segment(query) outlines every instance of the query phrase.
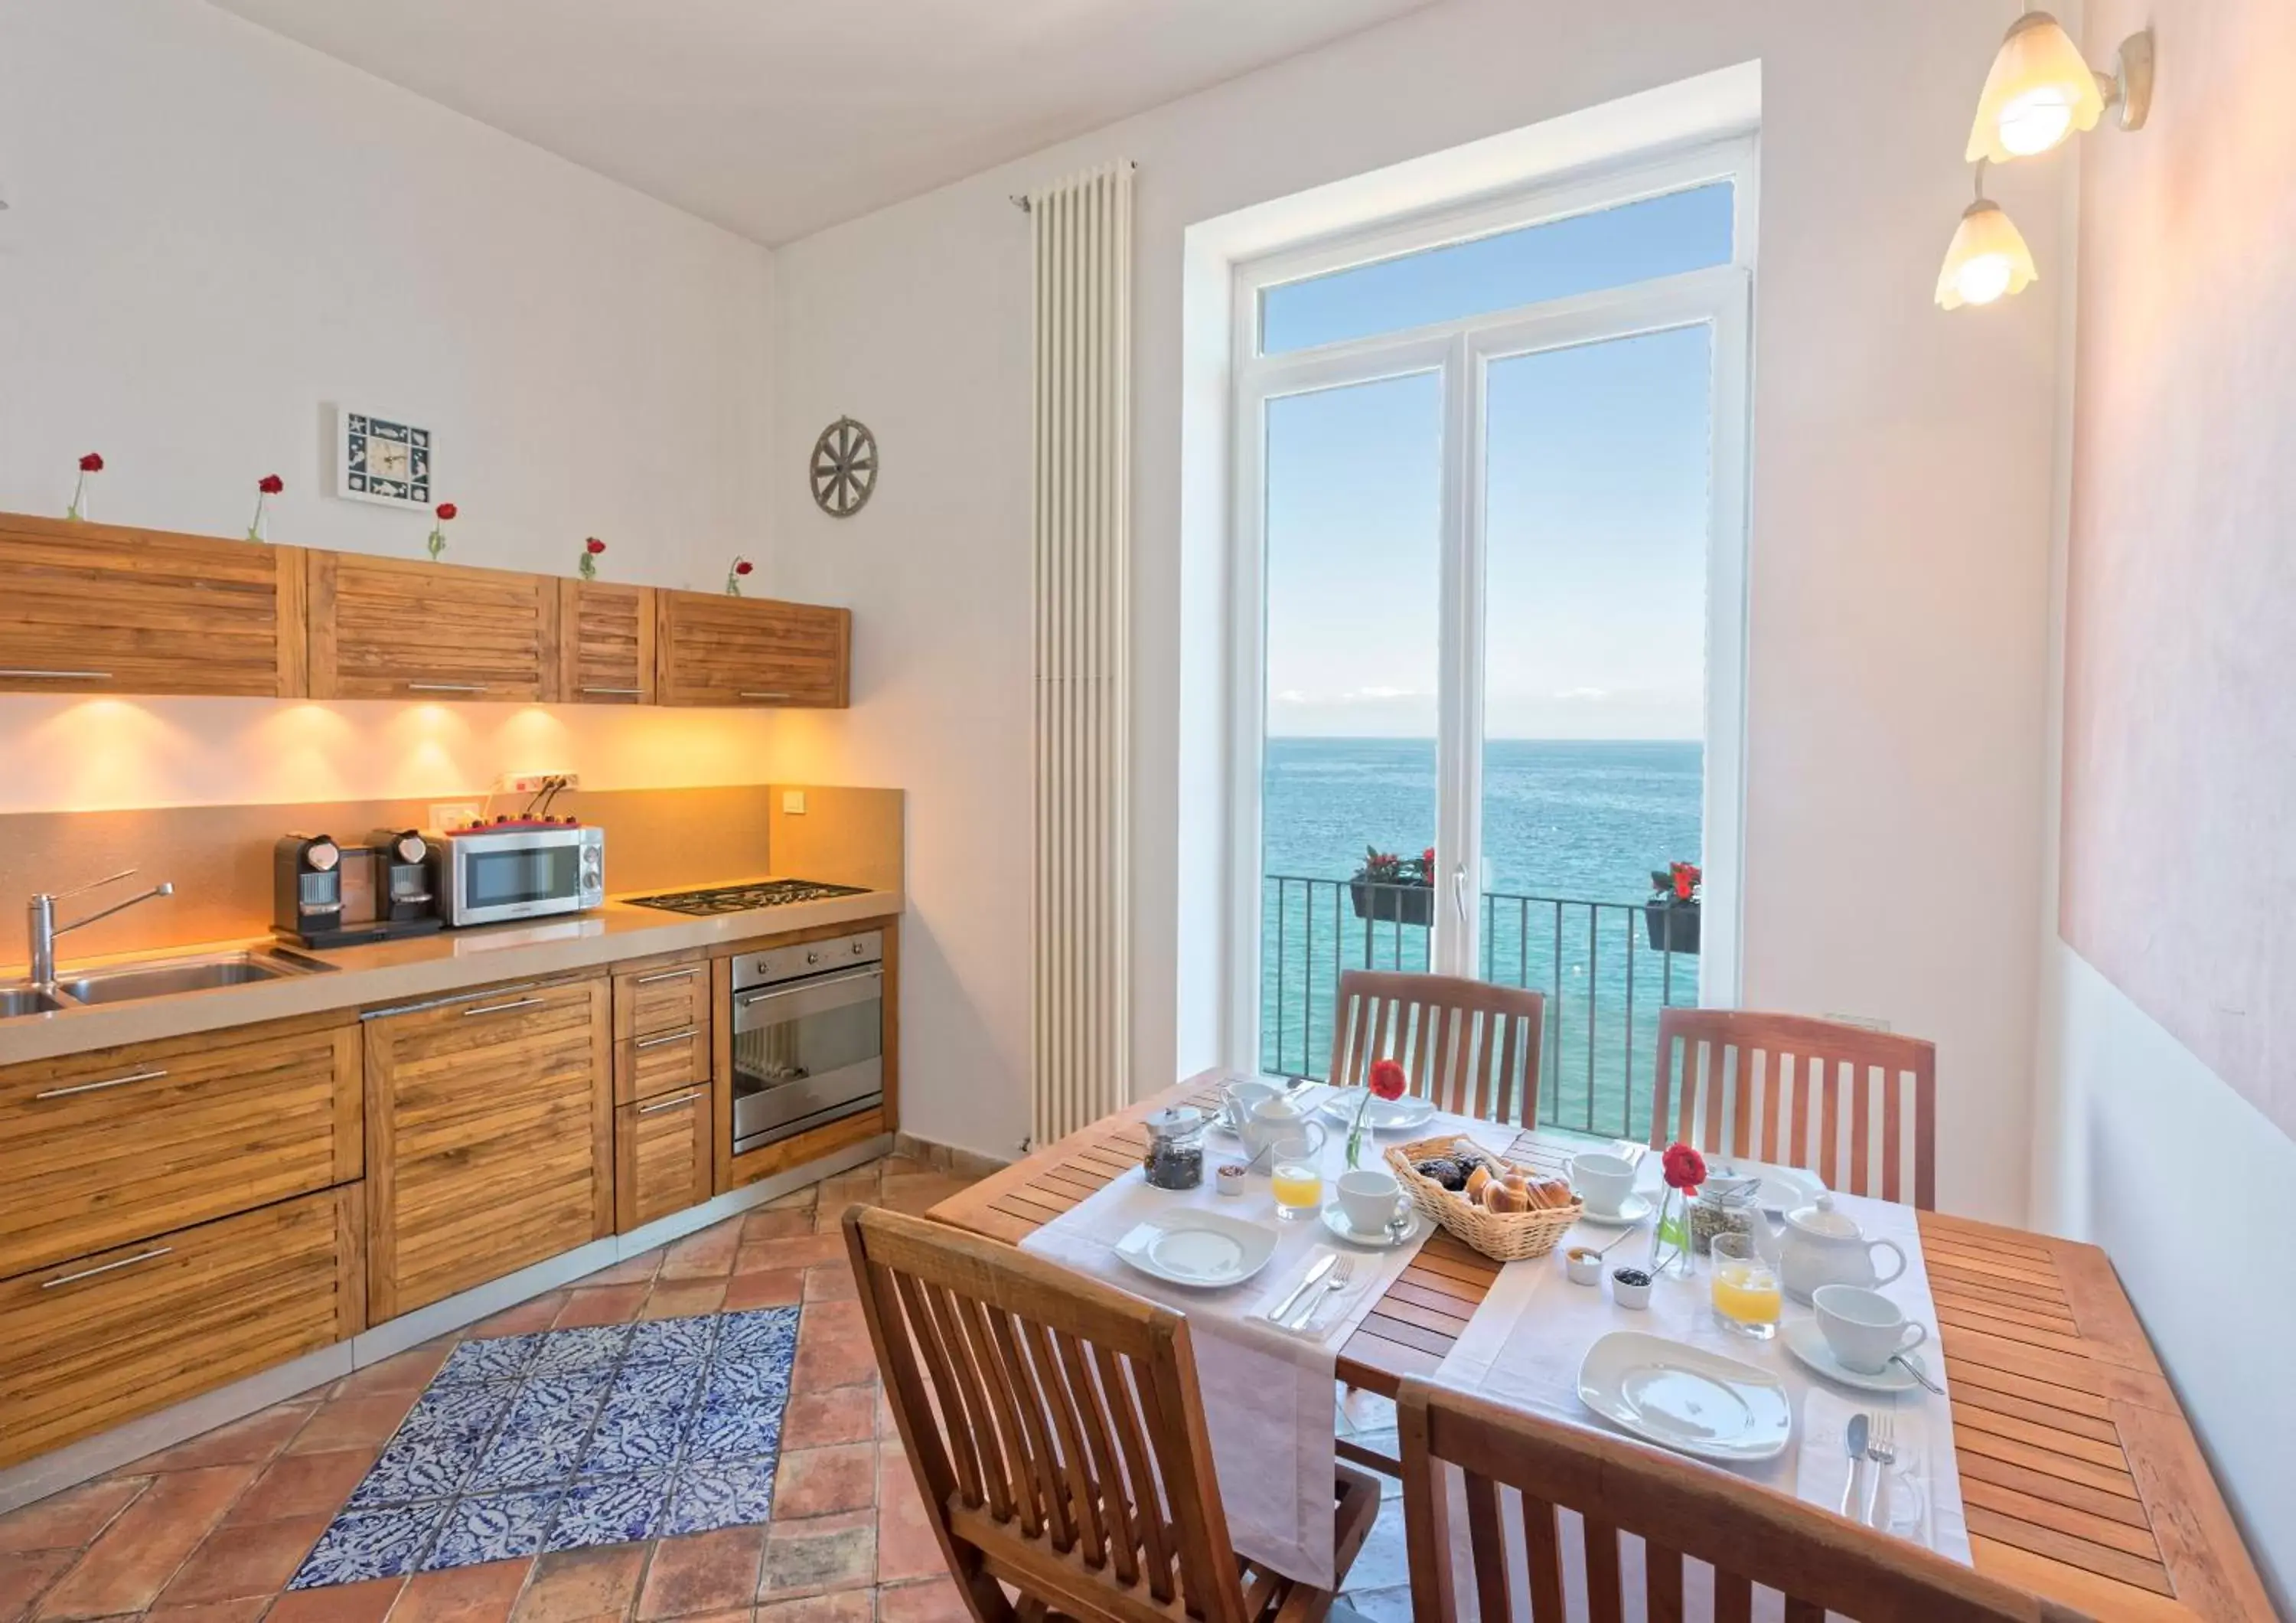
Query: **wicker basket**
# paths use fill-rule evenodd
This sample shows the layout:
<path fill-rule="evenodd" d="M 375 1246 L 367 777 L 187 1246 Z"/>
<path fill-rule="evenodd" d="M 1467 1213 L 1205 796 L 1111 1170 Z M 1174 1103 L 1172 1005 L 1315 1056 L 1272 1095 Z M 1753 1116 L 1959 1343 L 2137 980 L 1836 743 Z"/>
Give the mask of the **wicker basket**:
<path fill-rule="evenodd" d="M 1414 1162 L 1449 1154 L 1460 1138 L 1456 1133 L 1397 1145 L 1385 1151 L 1389 1166 L 1420 1212 L 1482 1255 L 1502 1263 L 1546 1256 L 1583 1213 L 1583 1200 L 1575 1197 L 1568 1206 L 1538 1208 L 1521 1213 L 1496 1212 L 1472 1203 L 1414 1170 Z M 1487 1150 L 1483 1158 L 1494 1166 L 1513 1166 Z M 1536 1181 L 1538 1174 L 1521 1167 Z"/>

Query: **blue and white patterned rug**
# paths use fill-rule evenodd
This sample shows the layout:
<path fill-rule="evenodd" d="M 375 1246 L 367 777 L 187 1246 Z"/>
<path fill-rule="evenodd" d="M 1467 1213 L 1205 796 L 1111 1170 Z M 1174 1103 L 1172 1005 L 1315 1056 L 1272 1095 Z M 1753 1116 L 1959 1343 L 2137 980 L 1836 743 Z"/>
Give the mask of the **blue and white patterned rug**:
<path fill-rule="evenodd" d="M 793 1306 L 464 1341 L 454 1350 L 290 1583 L 298 1590 L 580 1547 L 697 1532 L 767 1520 L 800 1310 Z"/>

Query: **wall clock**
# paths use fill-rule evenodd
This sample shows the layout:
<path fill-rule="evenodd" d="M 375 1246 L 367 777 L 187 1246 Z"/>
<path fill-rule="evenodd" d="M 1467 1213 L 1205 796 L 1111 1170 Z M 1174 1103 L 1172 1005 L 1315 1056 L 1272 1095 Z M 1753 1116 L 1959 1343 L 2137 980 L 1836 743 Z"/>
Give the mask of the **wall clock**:
<path fill-rule="evenodd" d="M 426 509 L 431 505 L 433 447 L 430 430 L 398 419 L 345 409 L 338 411 L 337 493 L 347 498 L 390 506 Z"/>
<path fill-rule="evenodd" d="M 864 424 L 842 416 L 822 432 L 816 442 L 808 468 L 814 498 L 822 510 L 834 517 L 849 517 L 865 505 L 873 492 L 878 472 L 877 445 L 873 433 Z"/>

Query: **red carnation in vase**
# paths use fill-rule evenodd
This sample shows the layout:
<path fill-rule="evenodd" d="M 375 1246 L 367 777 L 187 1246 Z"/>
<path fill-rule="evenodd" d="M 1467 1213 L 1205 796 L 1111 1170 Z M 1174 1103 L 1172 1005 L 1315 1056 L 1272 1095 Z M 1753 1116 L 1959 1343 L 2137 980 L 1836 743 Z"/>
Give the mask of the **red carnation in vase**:
<path fill-rule="evenodd" d="M 1381 1059 L 1370 1067 L 1368 1081 L 1370 1092 L 1383 1100 L 1393 1100 L 1401 1098 L 1407 1090 L 1407 1075 L 1400 1063 L 1393 1059 Z"/>
<path fill-rule="evenodd" d="M 283 481 L 279 475 L 270 474 L 263 477 L 258 482 L 258 492 L 265 495 L 279 494 L 284 490 Z"/>
<path fill-rule="evenodd" d="M 104 465 L 101 454 L 92 452 L 80 457 L 78 465 L 78 471 L 72 497 L 65 515 L 67 520 L 78 521 L 86 518 L 86 482 L 88 475 L 102 472 Z"/>
<path fill-rule="evenodd" d="M 284 491 L 283 480 L 275 474 L 264 476 L 258 482 L 258 498 L 247 535 L 250 541 L 261 542 L 267 540 L 266 523 L 266 504 L 268 497 Z"/>
<path fill-rule="evenodd" d="M 1664 1150 L 1662 1160 L 1664 1179 L 1669 1187 L 1691 1196 L 1707 1178 L 1707 1167 L 1702 1154 L 1688 1143 L 1677 1141 Z"/>
<path fill-rule="evenodd" d="M 455 518 L 459 510 L 454 502 L 442 502 L 436 507 L 434 525 L 427 540 L 427 548 L 431 558 L 436 561 L 445 550 L 446 539 L 443 528 L 444 523 Z"/>
<path fill-rule="evenodd" d="M 595 557 L 607 550 L 606 543 L 599 538 L 592 537 L 586 540 L 583 552 L 578 556 L 578 571 L 583 579 L 594 579 L 596 573 Z"/>
<path fill-rule="evenodd" d="M 726 595 L 738 597 L 742 595 L 739 581 L 751 573 L 754 566 L 746 557 L 737 555 L 729 570 L 726 586 Z"/>

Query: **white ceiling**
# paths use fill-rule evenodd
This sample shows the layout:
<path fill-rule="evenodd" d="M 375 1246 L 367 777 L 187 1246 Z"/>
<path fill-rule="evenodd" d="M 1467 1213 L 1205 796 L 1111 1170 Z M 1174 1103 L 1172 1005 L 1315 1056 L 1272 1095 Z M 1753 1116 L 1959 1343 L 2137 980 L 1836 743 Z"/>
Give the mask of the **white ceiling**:
<path fill-rule="evenodd" d="M 226 10 L 765 243 L 785 242 L 1427 4 L 1422 0 L 216 0 Z"/>

